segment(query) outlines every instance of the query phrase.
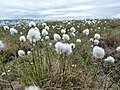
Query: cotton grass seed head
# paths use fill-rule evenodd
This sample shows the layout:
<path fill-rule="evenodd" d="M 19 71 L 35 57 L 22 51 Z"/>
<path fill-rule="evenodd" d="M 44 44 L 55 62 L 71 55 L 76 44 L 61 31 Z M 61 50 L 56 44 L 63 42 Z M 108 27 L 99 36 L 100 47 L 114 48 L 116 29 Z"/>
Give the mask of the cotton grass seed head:
<path fill-rule="evenodd" d="M 24 89 L 25 90 L 41 90 L 39 87 L 35 86 L 29 86 Z"/>
<path fill-rule="evenodd" d="M 45 26 L 45 28 L 48 32 L 49 31 L 49 27 L 47 26 Z"/>
<path fill-rule="evenodd" d="M 70 55 L 72 52 L 72 48 L 70 44 L 59 42 L 58 41 L 55 45 L 55 49 L 58 54 L 65 54 Z"/>
<path fill-rule="evenodd" d="M 101 39 L 100 34 L 96 33 L 94 36 L 95 39 L 100 39 L 100 37 Z"/>
<path fill-rule="evenodd" d="M 48 46 L 51 47 L 52 45 L 52 43 L 48 43 Z"/>
<path fill-rule="evenodd" d="M 26 42 L 26 40 L 25 36 L 20 36 L 19 40 L 21 41 L 19 42 Z"/>
<path fill-rule="evenodd" d="M 12 28 L 10 28 L 10 34 L 13 35 L 17 34 L 18 32 L 16 29 Z"/>
<path fill-rule="evenodd" d="M 43 37 L 44 36 L 48 35 L 48 33 L 46 29 L 43 29 L 42 32 Z"/>
<path fill-rule="evenodd" d="M 49 40 L 50 39 L 49 36 L 45 36 L 45 40 Z"/>
<path fill-rule="evenodd" d="M 62 54 L 62 52 L 65 52 L 65 48 L 64 50 L 65 47 L 63 43 L 61 42 L 57 42 L 55 45 L 55 49 L 58 54 Z"/>
<path fill-rule="evenodd" d="M 77 44 L 78 43 L 81 43 L 81 40 L 80 39 L 76 39 Z"/>
<path fill-rule="evenodd" d="M 115 61 L 114 57 L 110 56 L 105 59 L 103 60 L 106 62 L 114 63 Z"/>
<path fill-rule="evenodd" d="M 36 23 L 32 21 L 30 22 L 29 23 L 29 27 L 35 27 L 36 25 Z"/>
<path fill-rule="evenodd" d="M 3 41 L 0 40 L 0 49 L 3 49 L 4 48 L 4 44 Z"/>
<path fill-rule="evenodd" d="M 90 42 L 94 42 L 94 39 L 92 38 L 90 38 Z"/>
<path fill-rule="evenodd" d="M 10 70 L 7 71 L 8 73 L 12 71 Z"/>
<path fill-rule="evenodd" d="M 28 32 L 27 38 L 31 43 L 35 43 L 35 42 L 40 40 L 41 38 L 41 36 L 39 30 L 34 28 L 31 28 Z"/>
<path fill-rule="evenodd" d="M 42 27 L 44 27 L 48 25 L 46 23 L 42 23 Z"/>
<path fill-rule="evenodd" d="M 94 47 L 92 52 L 94 57 L 98 59 L 100 59 L 104 58 L 105 54 L 105 52 L 103 48 L 98 46 L 96 46 Z"/>
<path fill-rule="evenodd" d="M 27 51 L 27 55 L 30 55 L 32 52 L 31 51 Z"/>
<path fill-rule="evenodd" d="M 68 34 L 63 34 L 62 37 L 62 39 L 66 41 L 70 40 L 70 38 Z"/>
<path fill-rule="evenodd" d="M 61 31 L 61 34 L 65 34 L 66 32 L 65 28 L 64 30 L 63 28 Z"/>
<path fill-rule="evenodd" d="M 59 41 L 61 38 L 59 34 L 54 34 L 54 36 L 53 36 L 55 41 Z"/>
<path fill-rule="evenodd" d="M 120 46 L 115 49 L 117 50 L 115 51 L 120 52 Z"/>
<path fill-rule="evenodd" d="M 72 32 L 76 32 L 76 31 L 75 27 L 71 27 L 70 30 Z"/>
<path fill-rule="evenodd" d="M 34 29 L 39 32 L 39 28 L 37 27 L 34 28 Z"/>
<path fill-rule="evenodd" d="M 94 45 L 97 45 L 101 42 L 97 39 L 94 40 Z"/>
<path fill-rule="evenodd" d="M 25 53 L 23 50 L 19 50 L 18 53 L 19 58 L 20 57 L 24 57 Z"/>
<path fill-rule="evenodd" d="M 9 26 L 4 26 L 4 30 L 9 30 Z"/>
<path fill-rule="evenodd" d="M 75 48 L 75 44 L 74 43 L 70 43 L 70 44 L 73 49 Z"/>
<path fill-rule="evenodd" d="M 0 75 L 5 76 L 7 74 L 4 72 Z"/>
<path fill-rule="evenodd" d="M 84 31 L 83 29 L 83 34 L 87 36 L 88 35 L 89 35 L 90 30 L 89 29 L 85 29 Z"/>

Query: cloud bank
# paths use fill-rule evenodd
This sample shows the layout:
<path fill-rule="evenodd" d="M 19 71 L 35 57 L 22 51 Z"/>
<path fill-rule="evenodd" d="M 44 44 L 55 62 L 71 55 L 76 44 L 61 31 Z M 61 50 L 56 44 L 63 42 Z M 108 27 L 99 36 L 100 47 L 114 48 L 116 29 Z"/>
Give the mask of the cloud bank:
<path fill-rule="evenodd" d="M 100 1 L 92 0 L 0 0 L 0 19 L 52 19 L 69 18 L 81 18 L 98 17 L 115 17 L 120 18 L 120 0 L 98 0 Z"/>

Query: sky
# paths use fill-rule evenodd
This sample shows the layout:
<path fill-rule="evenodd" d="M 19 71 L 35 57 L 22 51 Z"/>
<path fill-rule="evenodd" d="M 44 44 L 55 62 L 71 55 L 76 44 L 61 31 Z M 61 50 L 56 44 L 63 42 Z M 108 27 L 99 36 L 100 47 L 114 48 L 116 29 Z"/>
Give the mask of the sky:
<path fill-rule="evenodd" d="M 77 18 L 83 18 L 106 17 L 115 17 L 120 18 L 120 0 L 0 0 L 0 19 L 54 19 Z"/>

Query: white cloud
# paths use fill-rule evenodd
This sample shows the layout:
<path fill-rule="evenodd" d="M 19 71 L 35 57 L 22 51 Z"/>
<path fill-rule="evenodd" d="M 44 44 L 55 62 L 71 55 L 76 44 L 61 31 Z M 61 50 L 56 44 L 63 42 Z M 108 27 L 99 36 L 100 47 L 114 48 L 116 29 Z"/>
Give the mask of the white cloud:
<path fill-rule="evenodd" d="M 111 0 L 98 0 L 100 1 L 92 0 L 59 0 L 61 1 L 55 0 L 31 0 L 27 1 L 23 0 L 0 0 L 0 19 L 19 18 L 44 18 L 78 18 L 99 16 L 113 16 L 120 17 L 119 13 L 120 9 L 120 0 L 115 0 L 117 1 Z"/>

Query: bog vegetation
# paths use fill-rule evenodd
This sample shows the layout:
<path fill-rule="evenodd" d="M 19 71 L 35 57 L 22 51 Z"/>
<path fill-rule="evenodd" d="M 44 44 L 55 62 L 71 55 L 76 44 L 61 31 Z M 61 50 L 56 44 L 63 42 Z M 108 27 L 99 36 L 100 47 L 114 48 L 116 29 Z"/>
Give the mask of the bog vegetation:
<path fill-rule="evenodd" d="M 67 21 L 69 20 L 59 21 L 47 21 L 43 22 L 39 21 L 23 21 L 21 20 L 17 22 L 1 22 L 0 25 L 0 90 L 116 90 L 120 89 L 120 20 L 114 19 L 97 19 L 93 20 L 73 20 Z"/>

